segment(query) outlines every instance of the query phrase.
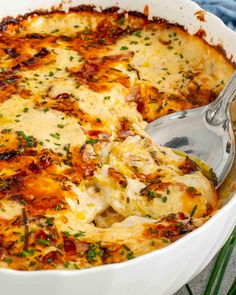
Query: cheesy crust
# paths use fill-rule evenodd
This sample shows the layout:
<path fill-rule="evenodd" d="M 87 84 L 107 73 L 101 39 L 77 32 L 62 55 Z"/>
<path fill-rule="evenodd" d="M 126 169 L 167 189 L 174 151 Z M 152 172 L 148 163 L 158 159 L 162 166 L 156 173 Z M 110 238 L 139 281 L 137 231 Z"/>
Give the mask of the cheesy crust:
<path fill-rule="evenodd" d="M 144 130 L 147 123 L 161 116 L 177 111 L 206 105 L 215 99 L 233 72 L 233 67 L 224 56 L 197 36 L 192 36 L 180 27 L 161 21 L 148 21 L 145 17 L 131 13 L 120 14 L 114 9 L 100 12 L 78 8 L 67 13 L 59 12 L 29 15 L 3 25 L 0 34 L 0 266 L 20 270 L 61 269 L 80 269 L 110 263 L 122 262 L 168 245 L 203 224 L 218 208 L 218 199 L 214 184 L 206 178 L 197 164 L 187 157 L 177 154 L 170 149 L 155 145 Z"/>

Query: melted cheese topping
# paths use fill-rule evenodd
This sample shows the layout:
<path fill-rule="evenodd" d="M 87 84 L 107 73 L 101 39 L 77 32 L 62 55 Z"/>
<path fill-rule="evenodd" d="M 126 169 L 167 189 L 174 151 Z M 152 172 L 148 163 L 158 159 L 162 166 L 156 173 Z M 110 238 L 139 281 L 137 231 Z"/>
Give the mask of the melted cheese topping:
<path fill-rule="evenodd" d="M 23 270 L 54 269 L 79 269 L 109 263 L 121 262 L 165 246 L 203 224 L 217 210 L 218 200 L 213 183 L 203 175 L 200 168 L 192 160 L 169 149 L 155 145 L 144 130 L 147 123 L 163 115 L 176 111 L 205 105 L 215 99 L 233 72 L 233 68 L 223 55 L 196 36 L 191 36 L 181 28 L 164 22 L 150 22 L 144 18 L 130 14 L 121 15 L 116 12 L 102 12 L 72 11 L 68 13 L 56 13 L 26 17 L 13 24 L 8 24 L 0 34 L 0 266 Z"/>

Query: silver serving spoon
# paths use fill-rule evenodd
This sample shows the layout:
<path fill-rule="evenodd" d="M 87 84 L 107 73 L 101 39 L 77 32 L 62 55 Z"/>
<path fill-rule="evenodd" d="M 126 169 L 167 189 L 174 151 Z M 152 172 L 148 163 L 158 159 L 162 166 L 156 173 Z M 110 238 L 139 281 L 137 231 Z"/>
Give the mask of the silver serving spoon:
<path fill-rule="evenodd" d="M 217 179 L 217 187 L 221 184 L 226 177 L 229 171 L 232 166 L 235 154 L 235 144 L 233 130 L 230 115 L 230 107 L 233 100 L 236 95 L 236 70 L 231 79 L 217 98 L 216 100 L 207 106 L 171 114 L 158 119 L 150 123 L 146 128 L 146 132 L 151 136 L 154 141 L 160 145 L 180 150 L 191 156 L 195 156 L 209 165 L 213 170 Z"/>

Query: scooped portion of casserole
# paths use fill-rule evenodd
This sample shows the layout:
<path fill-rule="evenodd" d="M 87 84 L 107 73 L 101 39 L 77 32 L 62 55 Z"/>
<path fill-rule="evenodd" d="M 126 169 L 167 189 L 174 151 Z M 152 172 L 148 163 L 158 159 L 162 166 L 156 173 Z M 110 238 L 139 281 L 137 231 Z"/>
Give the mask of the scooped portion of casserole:
<path fill-rule="evenodd" d="M 198 36 L 191 36 L 182 28 L 162 20 L 149 21 L 143 16 L 133 13 L 120 14 L 114 9 L 98 12 L 90 8 L 83 7 L 69 12 L 37 13 L 2 23 L 0 35 L 0 266 L 21 270 L 58 269 L 77 269 L 125 261 L 166 246 L 200 226 L 217 210 L 218 198 L 213 182 L 205 176 L 197 164 L 186 156 L 179 155 L 173 150 L 155 145 L 144 130 L 147 122 L 172 112 L 206 105 L 215 99 L 233 72 L 233 66 L 217 49 L 209 46 Z"/>

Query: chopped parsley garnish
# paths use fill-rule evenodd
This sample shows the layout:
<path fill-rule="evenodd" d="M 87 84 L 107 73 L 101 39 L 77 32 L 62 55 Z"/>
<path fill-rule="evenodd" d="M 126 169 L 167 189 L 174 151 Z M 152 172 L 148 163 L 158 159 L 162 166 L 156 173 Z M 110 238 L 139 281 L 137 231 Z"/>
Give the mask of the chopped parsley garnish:
<path fill-rule="evenodd" d="M 175 47 L 169 45 L 168 47 L 167 45 L 167 49 L 171 50 L 172 49 Z"/>
<path fill-rule="evenodd" d="M 108 100 L 112 97 L 110 96 L 106 96 L 105 95 L 104 100 Z"/>
<path fill-rule="evenodd" d="M 49 108 L 44 108 L 43 110 L 45 113 L 49 111 Z"/>

